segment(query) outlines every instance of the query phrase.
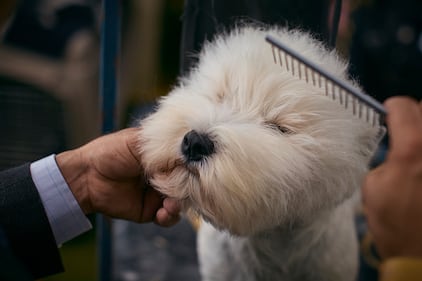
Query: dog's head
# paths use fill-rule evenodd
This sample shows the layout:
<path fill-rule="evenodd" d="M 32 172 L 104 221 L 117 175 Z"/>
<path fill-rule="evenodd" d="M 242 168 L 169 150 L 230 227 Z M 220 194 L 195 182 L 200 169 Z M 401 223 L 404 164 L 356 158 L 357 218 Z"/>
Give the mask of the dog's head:
<path fill-rule="evenodd" d="M 194 210 L 218 228 L 227 230 L 234 234 L 244 235 L 253 233 L 279 225 L 305 219 L 334 207 L 352 195 L 359 186 L 367 167 L 368 161 L 376 145 L 378 130 L 368 125 L 325 96 L 324 91 L 294 77 L 274 63 L 271 48 L 264 40 L 266 34 L 273 34 L 300 53 L 317 63 L 322 64 L 339 78 L 346 79 L 346 65 L 334 53 L 327 50 L 308 35 L 300 32 L 276 29 L 268 30 L 246 27 L 221 36 L 205 46 L 200 55 L 197 67 L 166 97 L 161 100 L 157 111 L 141 122 L 141 154 L 146 173 L 152 185 L 167 196 L 179 199 L 185 207 Z"/>

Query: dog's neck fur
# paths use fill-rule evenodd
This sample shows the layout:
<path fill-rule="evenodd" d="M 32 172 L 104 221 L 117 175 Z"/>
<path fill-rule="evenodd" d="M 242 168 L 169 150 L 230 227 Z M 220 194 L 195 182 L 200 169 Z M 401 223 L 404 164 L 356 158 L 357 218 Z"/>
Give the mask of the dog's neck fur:
<path fill-rule="evenodd" d="M 227 244 L 226 253 L 226 258 L 230 260 L 229 264 L 233 265 L 233 260 L 236 265 L 231 273 L 229 269 L 222 271 L 225 276 L 213 276 L 209 278 L 205 276 L 204 280 L 229 280 L 226 276 L 231 276 L 235 280 L 247 281 L 252 280 L 274 280 L 274 276 L 281 277 L 276 280 L 311 280 L 315 281 L 322 280 L 341 280 L 346 276 L 350 276 L 352 281 L 354 273 L 349 264 L 357 263 L 356 244 L 351 245 L 349 241 L 358 241 L 349 236 L 354 236 L 353 216 L 353 211 L 349 204 L 341 206 L 329 213 L 322 214 L 311 222 L 293 227 L 278 226 L 273 229 L 254 235 L 246 237 L 231 237 L 231 243 Z M 329 269 L 319 267 L 329 264 Z M 311 272 L 303 268 L 314 268 Z M 342 237 L 348 237 L 342 241 L 338 239 Z M 224 267 L 224 259 L 220 262 Z M 322 263 L 321 259 L 327 261 Z"/>

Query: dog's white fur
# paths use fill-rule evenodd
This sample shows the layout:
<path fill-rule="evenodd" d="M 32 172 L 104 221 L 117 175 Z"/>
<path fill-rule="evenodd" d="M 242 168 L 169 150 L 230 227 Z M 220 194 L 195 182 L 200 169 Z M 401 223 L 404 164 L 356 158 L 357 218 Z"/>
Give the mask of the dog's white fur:
<path fill-rule="evenodd" d="M 347 66 L 334 51 L 329 51 L 305 32 L 274 27 L 270 28 L 246 26 L 218 36 L 214 41 L 205 45 L 200 55 L 197 67 L 175 87 L 167 97 L 162 98 L 157 111 L 141 122 L 141 151 L 143 164 L 151 184 L 164 194 L 180 200 L 185 209 L 193 210 L 207 222 L 201 225 L 198 235 L 198 247 L 203 280 L 337 280 L 355 280 L 358 263 L 352 199 L 357 193 L 376 145 L 379 128 L 373 127 L 355 117 L 336 102 L 325 96 L 325 90 L 297 78 L 274 62 L 270 46 L 264 39 L 266 34 L 273 35 L 298 52 L 328 70 L 340 79 L 348 79 L 346 73 Z M 215 146 L 215 152 L 200 161 L 187 161 L 180 148 L 184 135 L 192 130 L 209 135 Z"/>

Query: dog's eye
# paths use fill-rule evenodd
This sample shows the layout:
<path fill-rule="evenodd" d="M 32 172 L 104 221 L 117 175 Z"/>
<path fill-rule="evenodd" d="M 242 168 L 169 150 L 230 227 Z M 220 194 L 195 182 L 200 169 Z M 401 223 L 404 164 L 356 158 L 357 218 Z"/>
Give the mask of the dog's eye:
<path fill-rule="evenodd" d="M 266 123 L 267 126 L 274 130 L 276 130 L 282 133 L 283 134 L 290 134 L 294 132 L 290 129 L 284 126 L 274 123 Z"/>
<path fill-rule="evenodd" d="M 282 126 L 278 125 L 277 128 L 280 132 L 284 134 L 289 134 L 293 132 L 288 128 L 283 126 Z"/>

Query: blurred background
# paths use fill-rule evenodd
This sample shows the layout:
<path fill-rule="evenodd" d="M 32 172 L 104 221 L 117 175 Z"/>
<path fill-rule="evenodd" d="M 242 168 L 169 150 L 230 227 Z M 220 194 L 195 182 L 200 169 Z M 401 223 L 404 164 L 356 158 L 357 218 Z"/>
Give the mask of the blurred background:
<path fill-rule="evenodd" d="M 101 124 L 99 90 L 99 55 L 102 0 L 1 0 L 0 5 L 0 130 L 0 169 L 5 169 L 80 145 L 101 134 Z M 119 80 L 119 93 L 116 120 L 118 128 L 133 126 L 141 117 L 150 112 L 157 98 L 168 93 L 179 75 L 187 71 L 194 62 L 194 53 L 198 52 L 204 40 L 209 39 L 223 27 L 230 27 L 237 19 L 249 19 L 309 29 L 322 40 L 329 41 L 335 27 L 331 23 L 336 14 L 335 0 L 250 1 L 246 0 L 219 1 L 203 0 L 119 0 L 122 9 L 121 52 Z M 381 102 L 391 95 L 405 94 L 421 99 L 420 79 L 422 75 L 422 0 L 344 0 L 341 7 L 336 46 L 343 56 L 350 60 L 350 74 L 360 82 L 365 90 Z M 113 234 L 113 280 L 199 280 L 195 248 L 195 231 L 188 222 L 183 220 L 176 228 L 163 230 L 151 225 L 138 225 L 115 220 Z M 98 258 L 97 253 L 96 230 L 91 231 L 63 245 L 61 249 L 66 272 L 42 280 L 98 280 Z M 375 280 L 377 266 L 364 260 L 360 280 Z M 365 224 L 358 224 L 358 233 L 365 233 Z"/>
<path fill-rule="evenodd" d="M 101 125 L 99 89 L 100 57 L 100 32 L 102 16 L 102 0 L 24 0 L 20 1 L 2 0 L 0 4 L 0 18 L 3 24 L 0 35 L 0 169 L 4 169 L 82 145 L 101 134 Z M 118 100 L 116 122 L 118 128 L 130 126 L 144 114 L 148 112 L 156 98 L 167 93 L 178 73 L 179 47 L 183 1 L 119 1 L 122 9 L 121 50 Z M 115 221 L 116 236 L 123 232 L 124 237 L 116 240 L 115 247 L 124 248 L 115 252 L 120 254 L 115 257 L 115 280 L 162 280 L 168 273 L 166 267 L 177 263 L 167 260 L 169 244 L 164 236 L 182 232 L 181 239 L 189 238 L 181 246 L 188 245 L 194 252 L 194 237 L 190 225 L 184 222 L 177 228 L 161 236 L 160 230 L 153 225 L 138 229 L 138 225 Z M 66 269 L 65 273 L 52 276 L 42 280 L 98 280 L 98 250 L 95 217 L 90 217 L 95 229 L 65 244 L 60 249 Z M 188 253 L 181 261 L 188 265 L 192 260 L 196 272 L 195 253 Z M 132 271 L 142 272 L 143 276 L 133 276 Z M 135 256 L 144 262 L 140 265 L 136 264 Z M 156 268 L 157 256 L 160 260 L 160 266 Z M 134 241 L 127 232 L 136 237 Z M 136 244 L 141 245 L 136 253 Z M 144 258 L 153 255 L 150 260 Z M 133 241 L 129 246 L 126 241 Z"/>

